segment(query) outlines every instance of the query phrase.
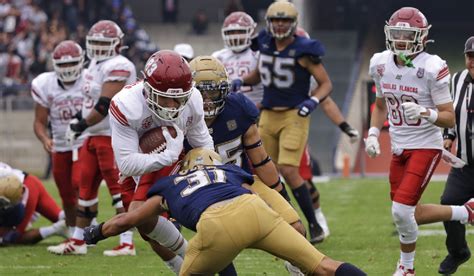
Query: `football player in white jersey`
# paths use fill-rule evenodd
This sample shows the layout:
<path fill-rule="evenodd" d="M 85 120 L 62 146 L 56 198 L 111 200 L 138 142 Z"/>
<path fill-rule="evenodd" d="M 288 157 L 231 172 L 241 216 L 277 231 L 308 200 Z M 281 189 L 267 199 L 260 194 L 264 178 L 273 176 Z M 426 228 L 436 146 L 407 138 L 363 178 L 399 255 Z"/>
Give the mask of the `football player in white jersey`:
<path fill-rule="evenodd" d="M 474 203 L 470 202 L 462 206 L 445 206 L 430 204 L 419 204 L 419 200 L 431 177 L 441 157 L 443 140 L 439 127 L 449 128 L 454 126 L 455 120 L 449 88 L 450 73 L 446 62 L 436 55 L 429 54 L 424 51 L 430 26 L 424 16 L 417 8 L 405 7 L 396 11 L 389 20 L 385 28 L 387 50 L 371 57 L 369 73 L 374 80 L 377 88 L 375 109 L 372 114 L 371 125 L 366 142 L 366 152 L 371 158 L 381 154 L 378 136 L 388 113 L 390 128 L 392 155 L 389 178 L 391 190 L 390 194 L 392 202 L 392 217 L 399 234 L 401 254 L 394 275 L 401 276 L 415 275 L 414 264 L 418 225 L 439 221 L 457 220 L 465 223 L 472 222 Z"/>
<path fill-rule="evenodd" d="M 138 208 L 146 201 L 146 193 L 158 177 L 168 176 L 173 164 L 177 162 L 183 148 L 183 141 L 184 135 L 192 147 L 202 147 L 213 149 L 213 141 L 204 120 L 203 101 L 201 94 L 194 86 L 191 70 L 186 60 L 179 53 L 169 50 L 163 50 L 155 53 L 148 59 L 144 69 L 144 79 L 126 87 L 112 99 L 110 110 L 110 122 L 112 133 L 112 144 L 118 167 L 122 176 L 127 177 L 122 185 L 122 197 L 126 206 L 131 210 Z M 157 217 L 152 220 L 142 224 L 138 229 L 142 236 L 156 241 L 178 255 L 168 256 L 164 253 L 152 242 L 151 245 L 173 271 L 179 272 L 187 243 L 172 223 L 162 217 Z M 163 133 L 166 139 L 166 149 L 162 152 L 142 153 L 139 148 L 139 139 L 146 131 L 163 126 L 173 126 L 178 134 L 175 138 L 171 136 L 167 128 L 163 128 Z M 144 174 L 147 181 L 137 179 Z"/>
<path fill-rule="evenodd" d="M 113 21 L 101 20 L 93 25 L 89 31 L 86 40 L 87 55 L 91 61 L 84 76 L 84 80 L 82 113 L 70 121 L 66 134 L 66 139 L 72 143 L 85 130 L 88 136 L 84 142 L 79 153 L 79 161 L 81 165 L 81 179 L 79 187 L 79 195 L 76 226 L 73 236 L 69 241 L 56 246 L 49 247 L 48 251 L 57 254 L 87 254 L 87 247 L 83 240 L 83 229 L 90 224 L 92 219 L 96 216 L 98 205 L 98 191 L 101 180 L 105 180 L 112 198 L 112 203 L 118 213 L 124 211 L 121 199 L 118 171 L 115 162 L 111 142 L 109 121 L 107 117 L 111 98 L 126 85 L 136 81 L 136 74 L 134 65 L 126 58 L 119 53 L 122 45 L 123 32 Z M 104 255 L 108 256 L 127 255 L 135 255 L 135 250 L 132 240 L 132 232 L 128 231 L 120 236 L 120 245 L 111 250 L 104 251 Z"/>
<path fill-rule="evenodd" d="M 72 235 L 76 221 L 77 200 L 80 177 L 80 169 L 78 159 L 78 151 L 84 140 L 84 134 L 75 140 L 73 144 L 68 144 L 64 136 L 69 122 L 75 114 L 81 110 L 83 98 L 81 90 L 83 86 L 82 73 L 84 57 L 83 49 L 75 41 L 67 40 L 57 45 L 53 52 L 52 58 L 54 71 L 43 73 L 33 79 L 31 87 L 31 95 L 35 102 L 35 109 L 34 130 L 37 137 L 42 143 L 44 148 L 52 157 L 53 175 L 61 197 L 66 219 L 66 224 L 70 229 Z M 48 133 L 48 121 L 51 125 L 52 140 Z"/>

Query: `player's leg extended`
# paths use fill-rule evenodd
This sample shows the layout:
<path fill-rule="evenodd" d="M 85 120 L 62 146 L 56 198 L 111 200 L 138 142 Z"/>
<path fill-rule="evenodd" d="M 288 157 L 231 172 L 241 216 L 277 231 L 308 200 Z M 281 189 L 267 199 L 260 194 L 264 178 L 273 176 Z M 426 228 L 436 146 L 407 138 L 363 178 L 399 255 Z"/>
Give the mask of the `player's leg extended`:
<path fill-rule="evenodd" d="M 66 223 L 69 227 L 74 227 L 76 223 L 76 215 L 78 195 L 78 182 L 75 182 L 74 175 L 79 173 L 78 161 L 74 162 L 72 159 L 73 157 L 71 151 L 67 152 L 58 152 L 52 153 L 52 170 L 53 176 L 61 197 L 63 209 L 65 213 Z"/>
<path fill-rule="evenodd" d="M 280 112 L 280 121 L 283 127 L 280 133 L 279 148 L 279 156 L 277 161 L 278 167 L 287 184 L 291 187 L 294 196 L 308 222 L 311 238 L 311 242 L 316 243 L 321 242 L 324 238 L 324 232 L 316 220 L 313 209 L 310 194 L 303 179 L 299 173 L 299 165 L 307 140 L 309 128 L 309 118 L 299 116 L 295 110 L 288 110 L 290 111 Z"/>
<path fill-rule="evenodd" d="M 113 151 L 111 144 L 111 136 L 97 136 L 95 139 L 94 144 L 101 176 L 105 181 L 112 199 L 112 205 L 115 209 L 117 214 L 125 212 L 125 211 L 121 197 L 121 190 L 119 182 L 119 172 L 114 160 Z M 133 232 L 130 230 L 120 234 L 120 245 L 110 250 L 104 251 L 104 255 L 108 256 L 129 255 L 134 255 L 136 254 L 133 242 Z"/>
<path fill-rule="evenodd" d="M 401 252 L 400 257 L 400 263 L 396 270 L 406 271 L 414 269 L 415 250 L 418 231 L 418 226 L 415 217 L 415 209 L 422 194 L 428 183 L 430 178 L 440 159 L 441 155 L 440 150 L 404 150 L 400 156 L 394 155 L 391 164 L 390 171 L 390 175 L 392 203 L 392 217 L 399 233 L 400 245 Z"/>

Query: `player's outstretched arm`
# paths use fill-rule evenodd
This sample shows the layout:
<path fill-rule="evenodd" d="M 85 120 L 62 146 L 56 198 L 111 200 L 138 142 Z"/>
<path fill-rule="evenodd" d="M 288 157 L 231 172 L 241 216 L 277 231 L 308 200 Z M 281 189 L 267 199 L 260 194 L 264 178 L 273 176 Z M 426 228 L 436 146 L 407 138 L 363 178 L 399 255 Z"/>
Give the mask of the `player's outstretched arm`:
<path fill-rule="evenodd" d="M 114 95 L 116 94 L 125 86 L 126 82 L 124 81 L 109 81 L 104 83 L 102 87 L 102 91 L 98 102 L 90 113 L 85 120 L 88 127 L 95 125 L 101 121 L 107 116 L 110 102 Z"/>
<path fill-rule="evenodd" d="M 85 227 L 84 238 L 87 244 L 94 244 L 101 240 L 105 239 L 109 237 L 118 235 L 132 228 L 140 225 L 163 211 L 161 206 L 162 198 L 161 196 L 153 196 L 147 200 L 144 204 L 137 208 L 126 213 L 120 213 L 104 223 L 95 226 Z"/>
<path fill-rule="evenodd" d="M 436 106 L 438 110 L 438 117 L 434 124 L 440 127 L 447 128 L 453 128 L 455 125 L 455 115 L 452 101 L 448 103 L 442 104 Z"/>
<path fill-rule="evenodd" d="M 257 68 L 246 75 L 242 77 L 243 84 L 248 85 L 255 85 L 261 82 L 259 69 Z"/>

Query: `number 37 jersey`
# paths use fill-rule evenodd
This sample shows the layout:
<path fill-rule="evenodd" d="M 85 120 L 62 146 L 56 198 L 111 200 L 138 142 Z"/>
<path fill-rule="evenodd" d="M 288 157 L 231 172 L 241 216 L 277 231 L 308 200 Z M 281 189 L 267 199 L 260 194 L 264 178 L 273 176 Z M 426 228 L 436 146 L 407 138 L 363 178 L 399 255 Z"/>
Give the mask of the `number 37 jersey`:
<path fill-rule="evenodd" d="M 412 61 L 413 67 L 404 66 L 399 68 L 395 63 L 395 55 L 389 50 L 375 54 L 370 61 L 369 75 L 373 78 L 377 89 L 376 96 L 385 98 L 388 111 L 392 149 L 442 148 L 442 137 L 440 128 L 424 119 L 410 120 L 405 114 L 401 103 L 408 102 L 413 102 L 423 107 L 436 110 L 436 106 L 452 102 L 451 96 L 449 90 L 450 73 L 446 62 L 436 55 L 432 55 L 425 52 L 418 54 Z"/>

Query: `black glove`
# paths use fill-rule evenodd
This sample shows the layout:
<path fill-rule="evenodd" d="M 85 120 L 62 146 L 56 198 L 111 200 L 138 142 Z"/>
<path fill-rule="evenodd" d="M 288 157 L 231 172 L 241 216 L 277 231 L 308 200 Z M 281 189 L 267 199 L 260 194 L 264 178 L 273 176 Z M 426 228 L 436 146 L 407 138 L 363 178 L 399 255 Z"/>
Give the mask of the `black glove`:
<path fill-rule="evenodd" d="M 104 224 L 104 222 L 98 225 L 90 226 L 89 226 L 84 229 L 84 240 L 86 243 L 87 244 L 95 244 L 100 241 L 106 239 L 106 238 L 102 233 L 102 228 Z"/>

